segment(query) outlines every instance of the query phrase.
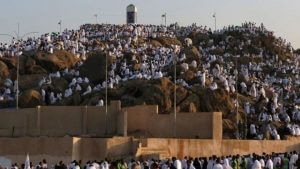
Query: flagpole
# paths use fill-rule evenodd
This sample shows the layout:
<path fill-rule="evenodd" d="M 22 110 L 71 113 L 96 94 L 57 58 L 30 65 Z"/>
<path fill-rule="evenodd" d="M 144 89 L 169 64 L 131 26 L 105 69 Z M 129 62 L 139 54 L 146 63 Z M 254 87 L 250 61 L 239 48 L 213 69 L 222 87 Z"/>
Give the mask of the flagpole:
<path fill-rule="evenodd" d="M 217 23 L 216 13 L 214 13 L 215 26 L 215 33 L 216 31 L 217 27 L 216 29 L 217 26 L 215 25 L 217 24 L 216 21 Z"/>
<path fill-rule="evenodd" d="M 16 103 L 16 108 L 18 111 L 19 105 L 19 67 L 20 69 L 19 65 L 20 67 L 19 61 L 20 63 L 19 58 L 19 56 L 17 56 L 17 88 Z M 17 31 L 18 35 L 17 33 L 18 48 L 18 53 L 19 51 L 19 45 L 20 31 L 20 25 L 18 22 L 18 33 Z"/>
<path fill-rule="evenodd" d="M 177 129 L 176 125 L 177 119 L 177 114 L 176 105 L 177 107 L 176 102 L 177 102 L 176 99 L 176 94 L 177 96 L 176 91 L 176 86 L 177 88 L 176 83 L 176 77 L 177 79 L 176 74 L 176 70 L 177 72 L 176 67 L 177 62 L 176 58 L 176 54 L 174 51 L 174 104 L 173 102 L 174 106 L 174 138 L 178 137 L 177 136 Z"/>
<path fill-rule="evenodd" d="M 94 15 L 96 20 L 96 25 L 98 22 L 98 14 L 96 14 Z"/>
<path fill-rule="evenodd" d="M 167 14 L 165 12 L 165 27 L 167 27 Z"/>
<path fill-rule="evenodd" d="M 107 132 L 107 128 L 108 124 L 107 126 L 108 116 L 107 118 L 108 114 L 108 106 L 107 108 L 108 104 L 108 71 L 107 73 L 108 67 L 108 61 L 107 59 L 108 55 L 106 52 L 105 57 L 106 55 L 105 60 L 105 85 L 106 83 L 105 88 L 105 115 L 106 119 L 105 126 L 105 134 L 109 133 Z"/>
<path fill-rule="evenodd" d="M 61 19 L 59 23 L 60 27 L 60 35 L 61 33 L 61 26 L 62 22 Z"/>

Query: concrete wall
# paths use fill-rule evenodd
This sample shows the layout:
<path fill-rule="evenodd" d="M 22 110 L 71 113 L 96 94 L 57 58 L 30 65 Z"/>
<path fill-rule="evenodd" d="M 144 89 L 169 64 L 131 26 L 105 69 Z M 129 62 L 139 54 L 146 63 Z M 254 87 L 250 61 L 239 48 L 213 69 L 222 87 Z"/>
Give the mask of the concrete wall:
<path fill-rule="evenodd" d="M 219 140 L 199 139 L 201 140 L 195 139 L 162 139 L 149 138 L 147 141 L 147 147 L 153 149 L 168 149 L 171 156 L 176 156 L 182 158 L 185 156 L 191 156 L 195 157 L 204 156 L 211 156 L 213 155 L 222 156 L 238 154 L 244 155 L 246 154 L 253 153 L 262 154 L 263 152 L 267 153 L 278 152 L 289 152 L 295 150 L 300 151 L 300 138 L 296 138 L 288 140 L 277 141 L 271 140 L 265 140 L 261 141 L 257 140 Z"/>
<path fill-rule="evenodd" d="M 57 161 L 62 160 L 69 163 L 72 159 L 73 149 L 73 137 L 50 138 L 46 137 L 42 138 L 32 138 L 34 137 L 28 138 L 23 137 L 21 138 L 0 138 L 0 157 L 10 159 L 14 163 L 16 162 L 20 164 L 25 162 L 25 157 L 27 153 L 30 155 L 30 160 L 36 164 L 44 159 L 46 159 L 52 164 L 56 163 Z"/>
<path fill-rule="evenodd" d="M 214 127 L 222 127 L 222 115 L 221 113 L 213 113 L 209 112 L 205 113 L 177 113 L 176 118 L 176 124 L 174 114 L 158 114 L 158 106 L 153 106 L 143 105 L 141 106 L 136 106 L 128 108 L 123 109 L 124 112 L 127 112 L 127 132 L 130 137 L 132 135 L 137 136 L 142 135 L 144 136 L 160 138 L 170 138 L 174 137 L 179 138 L 194 138 L 209 139 L 219 136 L 214 136 L 213 131 Z M 221 119 L 216 119 L 218 120 L 218 124 L 213 125 L 213 116 L 220 117 Z"/>
<path fill-rule="evenodd" d="M 103 126 L 105 115 L 98 113 L 98 108 L 91 108 L 81 107 L 81 111 L 61 107 L 65 109 L 61 109 L 58 114 L 54 109 L 47 109 L 47 113 L 63 118 L 58 119 L 45 113 L 42 107 L 41 112 L 32 109 L 28 112 L 16 114 L 9 114 L 9 111 L 1 111 L 2 116 L 0 125 L 2 128 L 0 135 L 7 134 L 9 137 L 4 137 L 0 138 L 0 161 L 24 163 L 26 153 L 29 153 L 31 161 L 36 164 L 44 158 L 48 160 L 50 166 L 62 160 L 67 164 L 72 160 L 83 160 L 83 162 L 90 160 L 100 160 L 106 157 L 113 159 L 138 157 L 140 155 L 158 155 L 163 152 L 165 157 L 170 157 L 175 156 L 182 158 L 185 156 L 202 156 L 240 154 L 259 153 L 283 152 L 295 150 L 300 150 L 300 137 L 287 140 L 277 141 L 235 140 L 222 140 L 222 114 L 218 112 L 208 113 L 200 113 L 190 114 L 192 118 L 187 114 L 178 114 L 177 127 L 177 135 L 181 137 L 190 137 L 196 135 L 203 137 L 213 137 L 210 139 L 183 139 L 161 138 L 144 138 L 122 137 L 105 138 L 77 137 L 20 137 L 25 133 L 29 133 L 34 134 L 38 133 L 57 136 L 68 132 L 72 134 L 96 134 L 106 132 L 102 129 L 96 126 Z M 172 136 L 172 124 L 173 115 L 158 115 L 155 106 L 148 106 L 144 107 L 135 107 L 135 114 L 132 107 L 119 112 L 118 117 L 112 113 L 109 117 L 111 122 L 107 124 L 110 128 L 106 133 L 121 133 L 125 131 L 127 122 L 128 132 L 132 132 L 139 128 L 143 130 L 151 132 L 152 135 L 166 137 L 163 135 Z M 15 135 L 21 136 L 17 138 L 10 137 L 10 130 L 4 127 L 9 128 L 15 126 Z M 2 118 L 15 118 L 14 123 L 7 122 Z M 74 113 L 76 118 L 70 120 L 68 115 Z M 74 123 L 71 120 L 79 124 L 75 124 L 76 130 L 72 128 Z M 118 112 L 116 107 L 113 112 Z M 61 110 L 69 110 L 65 113 Z M 54 123 L 52 124 L 41 124 L 43 123 Z M 54 130 L 62 130 L 57 132 Z M 54 128 L 52 130 L 47 128 Z"/>
<path fill-rule="evenodd" d="M 160 152 L 156 150 L 168 150 L 168 157 L 176 156 L 180 158 L 187 156 L 197 157 L 201 156 L 224 155 L 244 154 L 255 153 L 260 154 L 263 152 L 269 153 L 276 152 L 289 152 L 294 150 L 299 151 L 300 149 L 300 138 L 294 138 L 289 140 L 277 141 L 266 141 L 244 140 L 227 140 L 205 139 L 176 139 L 152 138 L 144 139 L 145 143 L 143 147 L 139 147 L 140 140 L 129 137 L 97 138 L 79 138 L 75 137 L 47 138 L 0 138 L 0 159 L 5 158 L 13 162 L 24 163 L 26 153 L 29 153 L 31 161 L 35 163 L 35 164 L 45 158 L 51 166 L 63 159 L 64 163 L 68 163 L 72 160 L 81 160 L 85 162 L 89 160 L 100 160 L 106 157 L 113 159 L 125 158 L 129 159 L 135 157 L 137 151 L 141 148 L 143 148 L 149 152 L 142 151 L 142 155 L 153 154 Z"/>
<path fill-rule="evenodd" d="M 36 116 L 34 116 L 35 109 L 22 109 L 18 111 L 5 109 L 1 109 L 0 112 L 0 117 L 1 115 L 0 122 L 0 136 L 8 137 L 13 136 L 23 136 L 27 134 L 28 130 L 29 127 L 33 127 L 35 125 L 34 122 L 36 120 Z"/>
<path fill-rule="evenodd" d="M 215 137 L 213 130 L 216 125 L 213 120 L 216 113 L 177 113 L 176 124 L 175 121 L 174 114 L 158 114 L 158 106 L 151 106 L 145 105 L 137 106 L 121 109 L 121 103 L 117 101 L 109 105 L 107 116 L 105 112 L 105 107 L 89 107 L 85 106 L 77 107 L 58 106 L 40 107 L 29 109 L 11 110 L 13 109 L 0 110 L 0 137 L 44 136 L 55 137 L 67 136 L 88 136 L 92 137 L 123 136 L 137 136 L 159 138 L 170 138 L 174 137 L 179 138 L 195 138 L 210 139 Z"/>
<path fill-rule="evenodd" d="M 118 118 L 119 112 L 121 112 L 121 104 L 119 101 L 111 102 L 111 104 L 108 108 L 108 113 L 106 117 L 105 107 L 88 107 L 84 106 L 80 107 L 55 106 L 43 107 L 39 107 L 32 109 L 22 109 L 18 110 L 8 109 L 0 109 L 0 137 L 9 137 L 36 136 L 40 136 L 59 137 L 68 135 L 71 136 L 82 136 L 86 135 L 91 136 L 107 136 L 118 135 L 117 129 L 118 125 L 118 120 L 124 121 L 124 119 Z"/>

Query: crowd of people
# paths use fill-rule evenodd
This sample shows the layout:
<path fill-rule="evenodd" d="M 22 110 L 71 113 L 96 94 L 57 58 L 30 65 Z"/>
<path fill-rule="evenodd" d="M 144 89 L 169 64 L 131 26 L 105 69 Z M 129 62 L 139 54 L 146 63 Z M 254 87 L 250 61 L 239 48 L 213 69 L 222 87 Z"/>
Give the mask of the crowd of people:
<path fill-rule="evenodd" d="M 0 57 L 16 57 L 21 56 L 23 52 L 32 50 L 43 51 L 50 54 L 58 50 L 70 51 L 79 61 L 74 67 L 50 73 L 39 82 L 40 92 L 46 105 L 55 105 L 65 98 L 71 97 L 74 92 L 78 92 L 83 96 L 100 91 L 105 88 L 116 88 L 121 82 L 138 79 L 152 80 L 167 77 L 173 80 L 174 76 L 168 73 L 174 64 L 181 67 L 180 74 L 190 70 L 195 72 L 196 81 L 189 82 L 180 77 L 176 79 L 176 83 L 188 89 L 197 84 L 212 91 L 221 89 L 231 94 L 233 101 L 240 111 L 244 112 L 246 117 L 240 124 L 238 138 L 265 139 L 265 132 L 270 133 L 271 139 L 279 140 L 284 136 L 280 133 L 285 133 L 296 136 L 300 136 L 299 124 L 300 120 L 300 95 L 299 88 L 300 84 L 299 67 L 300 57 L 295 53 L 290 43 L 281 38 L 276 38 L 273 32 L 266 29 L 263 25 L 257 26 L 249 21 L 239 26 L 228 26 L 214 32 L 208 28 L 194 24 L 184 27 L 174 23 L 168 27 L 152 25 L 110 25 L 106 24 L 96 25 L 82 25 L 79 30 L 65 30 L 60 33 L 53 33 L 45 34 L 38 38 L 29 38 L 25 40 L 19 40 L 13 39 L 11 44 L 0 43 Z M 89 79 L 81 75 L 79 69 L 89 56 L 88 54 L 95 51 L 100 51 L 115 61 L 108 67 L 108 79 L 97 84 L 91 83 Z M 7 78 L 0 90 L 0 101 L 16 99 L 18 82 L 14 79 Z M 72 77 L 66 90 L 58 92 L 52 91 L 46 87 L 52 83 L 52 78 L 66 77 Z M 176 38 L 183 39 L 183 45 L 156 46 L 151 43 L 151 39 L 166 38 Z M 201 53 L 201 58 L 188 59 L 188 54 L 183 51 L 195 47 Z M 198 34 L 202 37 L 197 43 L 193 42 L 192 34 Z M 284 123 L 285 127 L 283 132 L 276 127 L 275 123 Z M 250 99 L 244 103 L 238 100 L 238 94 Z M 101 98 L 96 106 L 103 106 L 105 102 Z M 139 63 L 141 67 L 137 70 L 134 65 Z M 270 45 L 264 39 L 270 40 Z M 128 58 L 126 53 L 132 53 Z"/>
<path fill-rule="evenodd" d="M 80 161 L 75 160 L 70 163 L 66 165 L 61 161 L 53 166 L 49 166 L 44 158 L 43 162 L 39 162 L 36 166 L 32 163 L 26 168 L 24 163 L 20 167 L 20 169 L 295 169 L 300 168 L 300 159 L 298 159 L 298 153 L 295 151 L 288 153 L 275 153 L 269 154 L 263 153 L 262 155 L 258 155 L 254 153 L 247 155 L 239 155 L 216 157 L 218 156 L 204 157 L 185 157 L 181 159 L 174 157 L 170 159 L 157 160 L 153 159 L 149 160 L 142 159 L 138 160 L 116 160 L 112 161 L 107 159 L 100 161 L 95 160 L 93 161 L 89 161 L 84 164 Z M 11 169 L 19 169 L 18 164 L 13 164 Z"/>

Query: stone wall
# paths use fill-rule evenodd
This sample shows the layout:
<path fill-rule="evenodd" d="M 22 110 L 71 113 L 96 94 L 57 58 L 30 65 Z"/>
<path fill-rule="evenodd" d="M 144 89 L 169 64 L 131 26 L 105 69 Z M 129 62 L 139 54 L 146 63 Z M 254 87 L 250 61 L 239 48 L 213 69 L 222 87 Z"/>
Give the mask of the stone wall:
<path fill-rule="evenodd" d="M 89 160 L 100 160 L 105 158 L 116 159 L 124 158 L 128 159 L 135 158 L 139 158 L 141 154 L 144 157 L 160 157 L 160 152 L 164 151 L 164 157 L 169 157 L 176 156 L 181 159 L 185 156 L 200 157 L 198 156 L 226 155 L 255 153 L 260 154 L 264 152 L 268 153 L 277 152 L 289 152 L 295 150 L 300 151 L 300 138 L 294 138 L 287 140 L 275 141 L 239 140 L 229 140 L 207 139 L 181 139 L 159 138 L 136 139 L 131 137 L 96 138 L 61 137 L 59 138 L 55 137 L 27 138 L 24 137 L 20 138 L 0 138 L 0 159 L 9 159 L 11 162 L 24 163 L 27 152 L 28 153 L 32 162 L 37 163 L 45 158 L 48 162 L 50 166 L 53 165 L 61 160 L 67 163 L 73 160 L 81 160 L 85 162 Z M 138 144 L 142 142 L 144 144 Z"/>
<path fill-rule="evenodd" d="M 253 153 L 262 154 L 263 152 L 267 153 L 278 152 L 289 152 L 295 150 L 300 151 L 300 137 L 298 138 L 294 138 L 287 140 L 276 141 L 274 140 L 262 140 L 264 141 L 256 140 L 223 140 L 211 139 L 213 140 L 207 139 L 161 139 L 151 138 L 147 139 L 146 147 L 153 150 L 158 149 L 167 149 L 170 156 L 175 156 L 181 158 L 185 156 L 199 157 L 202 156 L 213 156 L 211 155 L 224 156 L 237 154 L 244 155 Z"/>
<path fill-rule="evenodd" d="M 0 137 L 11 137 L 34 136 L 39 136 L 60 137 L 68 135 L 71 136 L 109 136 L 118 135 L 118 120 L 124 120 L 122 119 L 118 119 L 118 115 L 120 114 L 121 110 L 121 103 L 118 101 L 113 101 L 108 107 L 108 112 L 106 117 L 105 108 L 103 107 L 89 107 L 85 106 L 79 107 L 55 106 L 43 107 L 39 107 L 32 109 L 21 109 L 17 110 L 11 109 L 0 109 Z"/>
<path fill-rule="evenodd" d="M 7 164 L 10 162 L 24 163 L 26 154 L 29 153 L 31 161 L 36 164 L 44 158 L 48 160 L 50 166 L 62 160 L 67 164 L 72 160 L 83 160 L 83 162 L 90 160 L 100 160 L 106 157 L 112 159 L 141 157 L 170 157 L 175 156 L 182 158 L 185 156 L 203 156 L 220 155 L 281 152 L 296 150 L 300 150 L 300 138 L 292 138 L 288 140 L 276 141 L 236 140 L 222 140 L 222 113 L 218 112 L 202 113 L 177 113 L 176 122 L 174 114 L 158 114 L 158 106 L 137 106 L 121 109 L 121 105 L 119 101 L 110 103 L 107 116 L 104 107 L 40 107 L 35 109 L 5 110 L 0 110 L 0 162 Z M 118 135 L 123 137 L 110 137 Z M 126 135 L 131 136 L 137 137 L 126 137 Z"/>
<path fill-rule="evenodd" d="M 222 131 L 222 114 L 217 112 L 186 113 L 176 113 L 176 123 L 174 113 L 168 114 L 158 114 L 158 106 L 152 106 L 144 105 L 142 106 L 137 106 L 123 109 L 123 111 L 127 113 L 127 131 L 128 135 L 138 136 L 142 136 L 158 138 L 191 138 L 212 139 L 214 136 L 213 129 L 215 127 L 221 127 Z M 213 116 L 219 116 L 221 119 L 213 126 Z"/>
<path fill-rule="evenodd" d="M 107 137 L 114 136 L 132 136 L 158 138 L 193 138 L 210 139 L 214 137 L 213 128 L 215 125 L 222 126 L 220 123 L 214 125 L 213 117 L 217 113 L 176 113 L 176 123 L 174 114 L 158 114 L 158 106 L 143 105 L 126 108 L 121 109 L 121 104 L 118 100 L 109 104 L 107 116 L 105 112 L 105 107 L 87 107 L 89 106 L 73 107 L 59 106 L 39 107 L 31 109 L 19 109 L 21 110 L 8 109 L 0 110 L 0 137 L 18 137 L 29 136 L 33 137 L 40 136 L 56 137 L 71 136 Z M 219 114 L 220 118 L 222 118 L 220 112 Z"/>

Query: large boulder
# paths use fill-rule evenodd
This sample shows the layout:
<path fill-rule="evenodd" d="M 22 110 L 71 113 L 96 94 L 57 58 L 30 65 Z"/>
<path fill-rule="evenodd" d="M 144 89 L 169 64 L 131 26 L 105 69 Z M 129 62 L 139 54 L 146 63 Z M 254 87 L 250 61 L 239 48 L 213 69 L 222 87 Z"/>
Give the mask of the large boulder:
<path fill-rule="evenodd" d="M 221 89 L 218 89 L 213 91 L 208 88 L 204 88 L 198 85 L 194 85 L 192 89 L 192 90 L 199 98 L 199 111 L 202 112 L 223 112 L 223 116 L 226 117 L 228 113 L 235 109 L 234 104 L 229 94 L 225 91 Z"/>
<path fill-rule="evenodd" d="M 21 91 L 37 88 L 39 87 L 39 83 L 42 79 L 44 76 L 48 76 L 45 74 L 33 74 L 31 75 L 21 75 L 20 77 L 20 81 L 19 86 Z"/>
<path fill-rule="evenodd" d="M 37 52 L 36 55 L 33 56 L 33 59 L 35 59 L 38 65 L 39 64 L 43 68 L 50 72 L 53 72 L 65 69 L 65 68 L 69 68 L 74 67 L 77 62 L 79 61 L 76 57 L 76 56 L 71 53 L 67 51 L 61 50 L 57 51 L 56 50 L 53 54 L 49 54 L 44 52 Z"/>
<path fill-rule="evenodd" d="M 155 39 L 153 39 L 159 42 L 162 46 L 171 47 L 173 45 L 183 46 L 182 45 L 182 44 L 177 38 L 165 37 L 159 37 Z"/>
<path fill-rule="evenodd" d="M 30 56 L 28 56 L 21 60 L 25 60 L 23 62 L 23 66 L 21 63 L 20 66 L 20 71 L 22 74 L 21 64 L 23 68 L 24 66 L 24 73 L 29 74 L 47 74 L 47 71 L 41 66 L 36 64 L 36 60 L 35 60 Z"/>
<path fill-rule="evenodd" d="M 26 91 L 22 93 L 19 99 L 19 103 L 21 108 L 30 108 L 35 107 L 39 105 L 42 105 L 43 103 L 43 99 L 41 95 L 38 91 L 34 90 L 26 90 Z"/>
<path fill-rule="evenodd" d="M 9 69 L 15 68 L 17 64 L 17 60 L 14 58 L 10 58 L 2 57 L 4 58 L 0 58 L 0 61 L 4 62 L 7 66 Z"/>
<path fill-rule="evenodd" d="M 9 70 L 7 66 L 4 62 L 0 61 L 0 81 L 2 78 L 2 80 L 8 77 L 10 73 L 9 74 Z"/>
<path fill-rule="evenodd" d="M 197 95 L 190 92 L 186 98 L 180 103 L 179 102 L 177 106 L 179 110 L 176 111 L 183 112 L 197 112 L 198 110 L 199 102 L 200 104 L 199 97 Z"/>
<path fill-rule="evenodd" d="M 52 83 L 51 85 L 54 91 L 57 92 L 64 93 L 64 92 L 68 87 L 68 81 L 63 78 L 52 78 Z"/>
<path fill-rule="evenodd" d="M 187 47 L 183 49 L 184 54 L 185 52 L 186 57 L 186 61 L 187 63 L 191 63 L 193 60 L 197 61 L 198 65 L 200 63 L 201 59 L 201 55 L 198 49 L 194 46 L 189 46 L 191 47 Z"/>
<path fill-rule="evenodd" d="M 204 33 L 198 32 L 199 33 L 193 32 L 187 37 L 191 38 L 194 44 L 199 44 L 201 42 L 208 41 L 209 39 L 209 35 L 208 35 Z"/>
<path fill-rule="evenodd" d="M 168 113 L 173 111 L 174 89 L 174 84 L 167 78 L 160 78 L 162 79 L 150 81 L 146 80 L 133 80 L 125 82 L 121 85 L 118 93 L 116 94 L 120 97 L 122 102 L 122 106 L 126 107 L 130 106 L 146 104 L 149 105 L 158 105 L 161 113 Z M 180 86 L 176 86 L 177 103 L 180 103 L 186 98 L 188 94 L 187 90 Z"/>
<path fill-rule="evenodd" d="M 38 65 L 34 65 L 26 69 L 27 73 L 30 74 L 46 74 L 47 72 L 45 69 Z"/>
<path fill-rule="evenodd" d="M 82 100 L 83 101 L 81 96 L 80 93 L 76 92 L 75 92 L 72 94 L 73 95 L 67 98 L 63 98 L 63 100 L 62 100 L 58 103 L 56 103 L 56 105 L 65 106 L 70 106 L 68 105 L 77 106 L 81 105 Z"/>
<path fill-rule="evenodd" d="M 161 47 L 162 45 L 159 41 L 155 40 L 151 39 L 153 40 L 150 40 L 150 44 L 154 47 Z"/>
<path fill-rule="evenodd" d="M 80 76 L 87 77 L 90 81 L 91 82 L 95 84 L 100 83 L 101 83 L 105 80 L 106 64 L 106 58 L 105 54 L 98 52 L 94 52 L 96 53 L 91 53 L 88 58 L 80 68 Z M 107 59 L 108 67 L 111 65 L 112 61 L 112 60 L 109 56 Z"/>

